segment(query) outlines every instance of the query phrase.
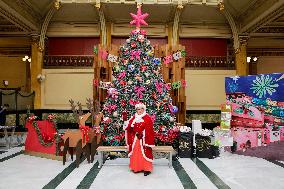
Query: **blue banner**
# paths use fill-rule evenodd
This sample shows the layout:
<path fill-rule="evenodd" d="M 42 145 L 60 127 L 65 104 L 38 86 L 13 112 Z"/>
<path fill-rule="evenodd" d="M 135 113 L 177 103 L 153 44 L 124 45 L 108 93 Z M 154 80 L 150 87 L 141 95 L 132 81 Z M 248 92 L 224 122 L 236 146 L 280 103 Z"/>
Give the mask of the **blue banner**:
<path fill-rule="evenodd" d="M 249 96 L 260 99 L 266 99 L 270 98 L 271 100 L 280 102 L 284 102 L 284 73 L 276 73 L 272 74 L 264 74 L 256 75 L 242 76 L 226 77 L 225 80 L 225 86 L 226 94 L 237 93 L 244 93 Z"/>

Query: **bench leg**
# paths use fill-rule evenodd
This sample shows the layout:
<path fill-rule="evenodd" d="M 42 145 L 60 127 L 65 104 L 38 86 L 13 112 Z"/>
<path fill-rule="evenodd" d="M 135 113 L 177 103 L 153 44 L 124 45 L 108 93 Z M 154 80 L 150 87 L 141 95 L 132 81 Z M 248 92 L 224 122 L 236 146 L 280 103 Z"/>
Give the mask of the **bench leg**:
<path fill-rule="evenodd" d="M 169 166 L 171 169 L 172 165 L 172 152 L 170 152 L 169 155 Z"/>
<path fill-rule="evenodd" d="M 104 159 L 103 155 L 104 156 L 102 151 L 98 151 L 99 157 L 99 161 L 98 159 L 99 163 L 98 169 L 99 168 L 101 168 L 103 164 L 103 157 Z"/>
<path fill-rule="evenodd" d="M 6 142 L 6 148 L 9 149 L 10 147 L 9 143 L 8 132 L 6 128 L 4 130 L 4 136 L 5 134 L 4 138 Z"/>

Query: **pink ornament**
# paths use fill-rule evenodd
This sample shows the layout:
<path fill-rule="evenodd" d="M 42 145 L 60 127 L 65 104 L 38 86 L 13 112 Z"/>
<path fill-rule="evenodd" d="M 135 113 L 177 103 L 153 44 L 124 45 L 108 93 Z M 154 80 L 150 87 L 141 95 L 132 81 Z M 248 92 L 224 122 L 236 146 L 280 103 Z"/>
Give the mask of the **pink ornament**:
<path fill-rule="evenodd" d="M 147 17 L 148 17 L 149 14 L 148 13 L 142 14 L 141 10 L 141 6 L 139 6 L 137 12 L 137 14 L 136 15 L 132 13 L 129 14 L 131 15 L 133 19 L 130 23 L 132 25 L 136 25 L 136 28 L 140 28 L 141 25 L 149 25 L 143 20 Z"/>
<path fill-rule="evenodd" d="M 138 60 L 140 60 L 140 55 L 141 51 L 139 50 L 137 51 L 131 51 L 131 58 L 129 59 L 133 60 L 135 58 Z"/>
<path fill-rule="evenodd" d="M 168 90 L 172 89 L 171 88 L 171 84 L 169 83 L 167 84 L 165 84 L 165 88 Z"/>
<path fill-rule="evenodd" d="M 99 86 L 99 82 L 98 79 L 94 79 L 93 81 L 93 85 L 96 87 Z"/>
<path fill-rule="evenodd" d="M 157 91 L 161 94 L 162 94 L 162 90 L 163 84 L 161 81 L 160 83 L 156 82 L 155 84 Z"/>
<path fill-rule="evenodd" d="M 164 57 L 164 62 L 165 64 L 169 64 L 169 63 L 173 62 L 173 58 L 172 55 L 167 55 L 169 56 Z"/>
<path fill-rule="evenodd" d="M 106 60 L 108 55 L 107 51 L 105 50 L 99 50 L 99 56 L 104 60 Z"/>
<path fill-rule="evenodd" d="M 142 85 L 142 87 L 135 86 L 134 90 L 137 94 L 138 98 L 141 98 L 139 99 L 143 98 L 143 93 L 145 90 L 145 89 Z"/>
<path fill-rule="evenodd" d="M 126 75 L 126 72 L 124 71 L 120 73 L 117 78 L 119 80 L 123 79 Z"/>
<path fill-rule="evenodd" d="M 187 83 L 186 80 L 182 80 L 181 83 L 182 81 L 182 87 L 187 87 Z"/>

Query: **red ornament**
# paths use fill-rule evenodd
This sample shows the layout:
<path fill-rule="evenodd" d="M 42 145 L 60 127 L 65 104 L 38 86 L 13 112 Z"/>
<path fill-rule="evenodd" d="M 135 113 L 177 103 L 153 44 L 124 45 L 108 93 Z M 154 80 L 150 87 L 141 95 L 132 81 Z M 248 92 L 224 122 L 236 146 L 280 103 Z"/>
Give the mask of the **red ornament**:
<path fill-rule="evenodd" d="M 127 121 L 127 112 L 125 111 L 123 112 L 122 113 L 122 117 L 123 121 Z"/>
<path fill-rule="evenodd" d="M 148 67 L 144 65 L 140 67 L 141 72 L 142 71 L 145 71 L 147 68 Z"/>
<path fill-rule="evenodd" d="M 152 95 L 153 98 L 156 99 L 157 99 L 157 97 L 156 93 L 153 92 Z"/>
<path fill-rule="evenodd" d="M 122 80 L 121 82 L 120 80 L 120 84 L 123 86 L 127 85 L 126 84 L 126 82 Z"/>
<path fill-rule="evenodd" d="M 135 42 L 132 42 L 131 45 L 131 47 L 135 48 L 137 46 Z"/>
<path fill-rule="evenodd" d="M 126 101 L 124 100 L 122 100 L 121 103 L 122 106 L 126 106 Z"/>

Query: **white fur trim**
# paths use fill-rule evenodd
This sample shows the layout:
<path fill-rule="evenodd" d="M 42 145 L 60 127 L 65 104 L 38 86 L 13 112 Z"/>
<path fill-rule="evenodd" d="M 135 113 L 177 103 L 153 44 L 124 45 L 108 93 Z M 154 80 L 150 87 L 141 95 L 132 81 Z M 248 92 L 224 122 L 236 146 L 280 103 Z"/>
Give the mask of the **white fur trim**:
<path fill-rule="evenodd" d="M 145 128 L 143 131 L 143 146 L 146 146 L 152 148 L 156 145 L 152 145 L 146 144 L 145 139 L 145 134 L 146 136 L 145 132 Z"/>
<path fill-rule="evenodd" d="M 143 108 L 145 112 L 146 110 L 146 105 L 142 103 L 139 103 L 135 105 L 135 109 L 139 108 Z"/>
<path fill-rule="evenodd" d="M 144 159 L 150 162 L 153 162 L 153 160 L 146 157 L 146 154 L 145 156 L 143 146 L 142 142 L 143 143 L 141 138 L 140 142 L 140 146 L 142 155 Z M 134 141 L 132 145 L 132 149 L 131 153 L 128 154 L 128 158 L 129 157 L 133 154 L 134 147 L 136 143 L 137 139 L 139 140 L 135 135 Z"/>

